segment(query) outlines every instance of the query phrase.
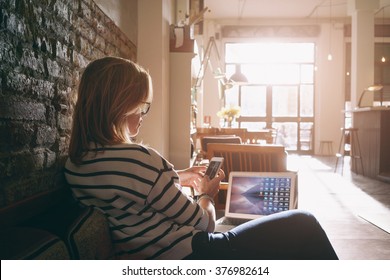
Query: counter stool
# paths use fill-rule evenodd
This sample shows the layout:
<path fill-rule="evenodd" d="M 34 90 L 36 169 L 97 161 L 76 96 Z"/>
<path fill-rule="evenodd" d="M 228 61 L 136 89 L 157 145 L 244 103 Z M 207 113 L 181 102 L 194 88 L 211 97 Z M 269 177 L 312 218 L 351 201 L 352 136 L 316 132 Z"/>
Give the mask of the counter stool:
<path fill-rule="evenodd" d="M 346 154 L 345 144 L 349 143 L 346 140 L 349 135 L 349 142 L 350 146 L 349 155 L 352 161 L 352 164 L 354 164 L 356 169 L 356 173 L 358 173 L 357 162 L 357 161 L 361 161 L 360 162 L 362 173 L 363 176 L 364 174 L 363 162 L 362 159 L 360 145 L 358 135 L 358 129 L 356 128 L 341 128 L 342 132 L 341 138 L 340 141 L 338 153 L 336 155 L 337 158 L 336 161 L 334 173 L 335 171 L 336 173 L 339 160 L 342 158 L 342 172 L 343 174 L 344 164 L 344 157 Z"/>
<path fill-rule="evenodd" d="M 327 140 L 322 140 L 320 141 L 319 154 L 322 155 L 333 155 L 333 141 Z M 327 152 L 328 153 L 324 153 L 325 147 Z"/>

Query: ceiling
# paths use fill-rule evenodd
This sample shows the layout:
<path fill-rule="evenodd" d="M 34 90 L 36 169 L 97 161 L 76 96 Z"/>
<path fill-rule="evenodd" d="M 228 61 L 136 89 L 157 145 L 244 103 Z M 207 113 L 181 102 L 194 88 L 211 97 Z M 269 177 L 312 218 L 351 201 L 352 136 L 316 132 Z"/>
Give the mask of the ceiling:
<path fill-rule="evenodd" d="M 333 18 L 349 18 L 348 11 L 348 0 L 204 0 L 204 6 L 209 8 L 208 12 L 205 13 L 205 19 L 237 19 L 235 20 L 244 19 L 266 18 L 279 19 L 300 19 Z M 381 0 L 382 5 L 386 6 L 390 4 L 388 0 Z M 385 11 L 385 17 L 390 14 L 390 6 Z M 384 17 L 380 9 L 377 14 L 377 17 Z M 369 2 L 373 0 L 365 0 Z"/>

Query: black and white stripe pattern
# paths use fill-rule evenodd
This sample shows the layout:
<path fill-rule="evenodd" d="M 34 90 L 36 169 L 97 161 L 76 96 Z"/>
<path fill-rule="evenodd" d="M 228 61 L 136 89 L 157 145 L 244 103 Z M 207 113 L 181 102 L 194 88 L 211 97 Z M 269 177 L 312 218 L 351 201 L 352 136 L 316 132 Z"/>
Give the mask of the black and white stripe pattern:
<path fill-rule="evenodd" d="M 200 230 L 205 230 L 208 223 L 208 216 L 197 204 L 181 192 L 178 175 L 171 165 L 155 150 L 136 144 L 124 144 L 100 148 L 92 149 L 84 159 L 82 165 L 75 165 L 68 159 L 65 168 L 65 176 L 74 194 L 83 204 L 95 206 L 105 214 L 110 222 L 112 234 L 118 258 L 143 259 L 180 259 L 192 253 L 191 242 L 193 234 Z"/>

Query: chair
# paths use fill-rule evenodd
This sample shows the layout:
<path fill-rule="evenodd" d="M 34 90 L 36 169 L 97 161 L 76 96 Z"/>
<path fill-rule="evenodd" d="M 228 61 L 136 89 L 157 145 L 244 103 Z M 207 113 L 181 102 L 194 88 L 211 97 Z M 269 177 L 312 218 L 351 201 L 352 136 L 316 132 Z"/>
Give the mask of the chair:
<path fill-rule="evenodd" d="M 222 157 L 224 158 L 223 170 L 226 176 L 225 180 L 227 181 L 231 171 L 244 171 L 267 172 L 281 172 L 287 170 L 287 154 L 283 145 L 267 145 L 245 144 L 231 144 L 209 143 L 207 149 L 207 158 L 210 159 L 215 156 Z"/>
<path fill-rule="evenodd" d="M 227 143 L 234 144 L 241 144 L 242 142 L 241 137 L 233 135 L 219 135 L 217 136 L 206 136 L 201 139 L 201 148 L 205 155 L 207 154 L 207 148 L 208 144 L 215 143 L 224 143 L 229 144 Z"/>
<path fill-rule="evenodd" d="M 202 140 L 204 137 L 217 136 L 218 132 L 219 132 L 219 128 L 211 127 L 197 127 L 196 129 L 196 133 L 192 136 L 194 136 L 193 143 L 194 141 L 194 149 L 198 152 L 197 156 L 197 160 L 200 159 L 200 160 L 204 158 L 204 154 L 205 154 L 202 148 Z"/>
<path fill-rule="evenodd" d="M 334 172 L 337 172 L 338 164 L 340 158 L 342 161 L 341 174 L 343 174 L 344 166 L 344 159 L 345 155 L 349 153 L 352 163 L 356 170 L 356 173 L 358 173 L 357 161 L 361 162 L 360 163 L 362 174 L 364 177 L 364 170 L 362 156 L 358 134 L 358 128 L 341 128 L 342 133 L 339 145 L 338 153 L 336 155 L 337 158 L 336 161 Z M 349 152 L 346 148 L 346 144 L 350 145 Z"/>
<path fill-rule="evenodd" d="M 319 154 L 321 155 L 325 155 L 330 156 L 328 155 L 333 155 L 333 141 L 329 140 L 322 140 L 320 141 Z M 325 149 L 326 147 L 327 152 L 326 154 Z"/>

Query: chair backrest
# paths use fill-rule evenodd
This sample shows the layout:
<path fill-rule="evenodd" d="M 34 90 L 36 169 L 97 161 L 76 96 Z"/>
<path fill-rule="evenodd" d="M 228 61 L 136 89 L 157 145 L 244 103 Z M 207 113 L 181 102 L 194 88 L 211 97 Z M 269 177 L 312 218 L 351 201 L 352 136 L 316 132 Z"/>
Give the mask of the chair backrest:
<path fill-rule="evenodd" d="M 222 135 L 220 136 L 206 136 L 202 138 L 201 139 L 201 145 L 202 151 L 206 153 L 208 144 L 215 143 L 224 143 L 229 144 L 227 143 L 234 144 L 241 144 L 242 142 L 241 137 L 233 135 Z"/>
<path fill-rule="evenodd" d="M 284 146 L 278 145 L 267 145 L 245 144 L 231 144 L 209 143 L 207 149 L 207 158 L 210 159 L 213 157 L 223 157 L 224 159 L 223 169 L 225 173 L 225 181 L 227 181 L 229 177 L 229 173 L 232 171 L 242 171 L 265 172 L 280 172 L 287 171 L 287 153 L 285 150 Z"/>

